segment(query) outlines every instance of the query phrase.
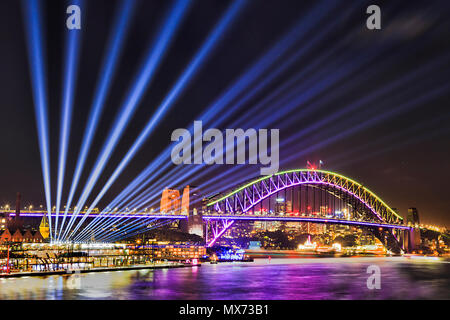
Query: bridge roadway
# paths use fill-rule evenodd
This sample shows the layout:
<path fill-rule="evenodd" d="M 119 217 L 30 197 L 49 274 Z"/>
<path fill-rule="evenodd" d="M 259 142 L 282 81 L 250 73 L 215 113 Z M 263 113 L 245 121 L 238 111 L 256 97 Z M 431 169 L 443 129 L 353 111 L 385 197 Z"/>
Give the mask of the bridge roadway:
<path fill-rule="evenodd" d="M 361 226 L 395 229 L 411 230 L 411 227 L 404 225 L 365 221 L 341 219 L 322 217 L 301 216 L 293 215 L 258 215 L 240 214 L 236 215 L 226 214 L 219 214 L 209 213 L 202 216 L 203 220 L 209 221 L 218 220 L 251 221 L 273 221 L 296 222 L 307 222 L 316 223 L 335 224 Z M 101 215 L 103 219 L 110 218 L 123 218 L 146 219 L 171 219 L 176 220 L 187 219 L 188 215 L 181 215 L 166 213 L 150 213 L 140 212 L 138 213 L 108 212 L 101 214 L 92 212 L 87 216 L 90 218 L 95 218 Z M 44 211 L 27 211 L 20 214 L 23 217 L 41 217 L 48 214 Z M 81 211 L 75 218 L 80 218 L 85 216 L 85 212 Z M 11 211 L 12 212 L 5 212 L 11 216 L 15 216 L 15 212 Z M 51 216 L 56 218 L 56 213 L 52 211 Z M 61 212 L 58 217 L 63 217 L 64 212 Z M 69 212 L 68 217 L 73 216 L 73 212 Z"/>

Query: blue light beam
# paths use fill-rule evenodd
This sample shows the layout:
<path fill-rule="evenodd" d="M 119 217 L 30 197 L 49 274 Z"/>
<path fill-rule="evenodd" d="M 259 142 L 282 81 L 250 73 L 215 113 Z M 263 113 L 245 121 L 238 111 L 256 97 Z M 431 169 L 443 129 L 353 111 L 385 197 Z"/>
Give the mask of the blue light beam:
<path fill-rule="evenodd" d="M 231 86 L 216 100 L 200 118 L 205 122 L 214 118 L 217 113 L 228 105 L 253 82 L 265 72 L 288 51 L 296 41 L 305 37 L 307 32 L 311 30 L 319 20 L 326 16 L 333 6 L 326 6 L 327 10 L 324 10 L 325 6 L 325 1 L 317 5 L 313 11 L 305 15 L 303 19 L 274 46 L 267 52 L 255 63 Z M 165 165 L 162 165 L 162 161 L 165 156 L 170 155 L 170 148 L 168 148 L 154 161 L 123 191 L 106 207 L 114 207 L 122 204 L 129 199 L 152 181 L 155 175 L 154 167 L 157 166 L 159 173 L 166 169 L 170 165 L 170 161 L 166 161 Z M 307 46 L 300 50 L 292 57 L 283 63 L 277 70 L 266 77 L 263 82 L 258 84 L 256 88 L 247 93 L 245 97 L 229 107 L 211 126 L 216 126 L 218 122 L 222 122 L 247 101 L 260 91 L 283 71 L 293 62 L 304 54 L 314 44 L 323 37 L 334 24 L 330 24 L 313 42 L 309 42 Z M 106 214 L 106 210 L 103 210 L 101 215 L 95 218 L 86 229 L 95 227 L 99 223 L 99 219 Z M 148 174 L 147 172 L 154 174 L 143 182 L 143 181 Z M 77 237 L 83 235 L 83 231 Z M 131 192 L 128 196 L 125 195 Z"/>
<path fill-rule="evenodd" d="M 52 231 L 51 208 L 50 166 L 49 151 L 48 105 L 47 97 L 46 93 L 47 89 L 45 67 L 45 61 L 43 55 L 43 47 L 42 43 L 45 41 L 42 35 L 41 8 L 41 3 L 37 0 L 22 1 L 24 15 L 25 31 L 27 41 L 28 53 L 28 57 L 30 66 L 31 80 L 34 104 L 34 109 L 36 120 L 42 170 L 44 185 L 47 210 L 50 232 L 50 238 L 53 239 Z"/>
<path fill-rule="evenodd" d="M 207 59 L 238 13 L 246 2 L 241 0 L 237 0 L 232 3 L 208 37 L 187 68 L 180 77 L 175 85 L 152 116 L 127 153 L 106 183 L 87 211 L 84 217 L 80 220 L 73 233 L 77 231 L 87 217 L 89 213 L 97 204 L 113 183 L 143 145 L 157 124 L 174 103 L 188 85 L 190 81 L 199 70 L 205 59 Z"/>
<path fill-rule="evenodd" d="M 84 134 L 80 151 L 67 202 L 59 234 L 62 234 L 63 228 L 69 209 L 72 204 L 73 198 L 91 146 L 105 103 L 105 101 L 111 87 L 112 80 L 117 69 L 118 61 L 121 55 L 125 38 L 127 33 L 134 8 L 134 1 L 123 0 L 121 5 L 118 9 L 112 31 L 109 37 L 107 48 L 105 52 L 106 59 L 103 64 L 100 73 L 101 77 L 95 91 L 95 95 Z"/>
<path fill-rule="evenodd" d="M 57 185 L 56 210 L 55 225 L 55 237 L 58 238 L 58 226 L 59 214 L 61 203 L 67 155 L 73 109 L 74 95 L 76 88 L 76 83 L 79 59 L 81 31 L 76 29 L 72 30 L 67 30 L 65 59 L 64 82 L 60 131 L 58 170 Z M 82 0 L 78 0 L 72 3 L 80 7 L 82 6 Z"/>
<path fill-rule="evenodd" d="M 81 196 L 77 204 L 77 210 L 74 211 L 75 215 L 71 217 L 63 236 L 64 240 L 68 232 L 75 221 L 75 218 L 81 210 L 99 177 L 103 170 L 115 147 L 119 141 L 134 113 L 143 95 L 150 84 L 162 59 L 166 52 L 183 17 L 187 10 L 189 3 L 188 1 L 178 0 L 175 5 L 171 8 L 170 13 L 165 20 L 164 27 L 158 34 L 156 41 L 152 47 L 143 66 L 125 100 L 118 117 L 117 117 L 93 169 L 90 174 Z"/>

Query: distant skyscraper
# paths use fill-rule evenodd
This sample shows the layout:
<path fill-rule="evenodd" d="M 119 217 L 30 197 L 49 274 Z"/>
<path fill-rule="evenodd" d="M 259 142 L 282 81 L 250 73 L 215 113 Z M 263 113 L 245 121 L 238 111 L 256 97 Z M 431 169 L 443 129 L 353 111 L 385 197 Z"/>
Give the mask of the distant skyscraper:
<path fill-rule="evenodd" d="M 292 205 L 292 201 L 286 201 L 286 211 L 287 213 L 291 213 L 293 210 Z"/>
<path fill-rule="evenodd" d="M 286 211 L 286 206 L 285 199 L 283 198 L 277 198 L 275 204 L 275 213 L 285 213 Z"/>

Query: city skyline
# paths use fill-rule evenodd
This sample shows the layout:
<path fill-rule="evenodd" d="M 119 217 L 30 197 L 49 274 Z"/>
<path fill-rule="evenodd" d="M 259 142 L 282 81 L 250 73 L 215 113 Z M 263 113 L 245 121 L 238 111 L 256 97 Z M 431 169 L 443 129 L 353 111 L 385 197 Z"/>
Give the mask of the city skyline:
<path fill-rule="evenodd" d="M 11 300 L 4 310 L 17 311 L 9 303 L 25 306 L 26 300 L 117 301 L 154 300 L 166 317 L 225 318 L 236 315 L 281 319 L 281 311 L 298 312 L 307 300 L 411 300 L 450 299 L 450 197 L 445 183 L 450 179 L 450 18 L 450 1 L 325 0 L 0 0 L 0 142 L 0 300 Z M 410 310 L 394 302 L 391 309 L 403 315 Z M 316 302 L 311 310 L 328 310 L 336 317 L 337 307 L 319 308 Z M 39 314 L 35 305 L 29 309 L 33 317 Z M 131 306 L 125 309 L 128 315 L 140 307 Z"/>
<path fill-rule="evenodd" d="M 103 209 L 150 164 L 167 165 L 160 175 L 161 184 L 154 183 L 154 198 L 159 198 L 165 187 L 181 189 L 190 184 L 213 190 L 207 183 L 216 176 L 227 175 L 237 183 L 259 176 L 259 165 L 215 165 L 208 168 L 187 166 L 179 167 L 170 164 L 170 157 L 160 157 L 170 145 L 171 132 L 178 128 L 189 128 L 195 120 L 203 120 L 208 126 L 224 130 L 228 128 L 280 128 L 280 171 L 305 167 L 307 161 L 324 163 L 324 169 L 340 173 L 362 183 L 406 217 L 409 206 L 417 208 L 424 223 L 450 226 L 450 201 L 441 185 L 450 176 L 449 151 L 450 131 L 447 124 L 450 114 L 447 107 L 449 96 L 447 71 L 450 64 L 448 23 L 445 18 L 450 9 L 446 4 L 440 6 L 415 2 L 398 12 L 395 4 L 383 4 L 383 32 L 367 30 L 365 26 L 367 1 L 351 5 L 343 11 L 339 6 L 305 3 L 268 1 L 263 7 L 248 2 L 233 10 L 233 2 L 192 3 L 192 8 L 187 8 L 153 76 L 110 155 L 92 190 L 86 197 L 86 206 L 91 205 L 152 116 L 190 66 L 196 66 L 182 90 L 131 160 L 96 205 Z M 13 204 L 16 192 L 21 192 L 23 203 L 46 207 L 27 50 L 26 33 L 20 1 L 4 1 L 0 12 L 10 12 L 1 22 L 1 40 L 10 48 L 1 52 L 4 68 L 0 80 L 3 103 L 1 118 L 5 119 L 0 132 L 4 154 L 0 161 L 1 175 L 6 182 L 0 186 L 0 205 Z M 130 17 L 109 91 L 105 98 L 103 111 L 76 190 L 72 206 L 77 203 L 118 115 L 125 98 L 171 8 L 172 3 L 136 1 Z M 78 73 L 73 90 L 73 112 L 60 207 L 66 205 L 95 91 L 102 76 L 100 69 L 108 54 L 108 43 L 122 2 L 116 0 L 113 7 L 105 1 L 98 4 L 82 3 L 82 27 L 80 31 Z M 51 5 L 44 1 L 44 48 L 48 88 L 51 204 L 56 205 L 61 128 L 61 104 L 65 87 L 63 79 L 65 61 L 65 3 Z M 224 26 L 212 39 L 214 46 L 203 56 L 198 52 L 221 21 L 225 21 Z M 220 192 L 232 185 L 217 180 L 214 190 Z M 234 97 L 226 104 L 220 98 L 227 92 Z M 248 86 L 239 86 L 246 77 L 252 78 Z M 200 57 L 201 63 L 195 64 L 195 57 Z M 225 117 L 226 111 L 234 108 L 233 112 Z M 413 28 L 407 24 L 415 20 Z M 252 70 L 255 64 L 261 68 Z"/>

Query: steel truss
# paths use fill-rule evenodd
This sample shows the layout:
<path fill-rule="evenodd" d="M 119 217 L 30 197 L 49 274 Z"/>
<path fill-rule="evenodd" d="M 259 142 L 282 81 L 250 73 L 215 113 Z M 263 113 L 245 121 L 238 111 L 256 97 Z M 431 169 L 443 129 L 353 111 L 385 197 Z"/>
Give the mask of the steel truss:
<path fill-rule="evenodd" d="M 297 186 L 306 185 L 317 185 L 335 194 L 337 193 L 353 206 L 354 211 L 365 213 L 361 217 L 363 221 L 375 221 L 402 226 L 404 221 L 398 214 L 371 191 L 355 181 L 344 176 L 329 171 L 301 169 L 282 172 L 273 175 L 260 178 L 230 192 L 215 197 L 207 203 L 207 214 L 220 214 L 220 216 L 230 216 L 221 220 L 208 221 L 208 225 L 206 229 L 206 235 L 210 229 L 212 233 L 213 239 L 207 240 L 208 246 L 212 246 L 220 236 L 222 236 L 233 223 L 233 217 L 244 215 L 257 205 L 262 203 L 265 200 L 283 190 Z M 367 210 L 360 210 L 357 208 L 363 208 Z"/>

